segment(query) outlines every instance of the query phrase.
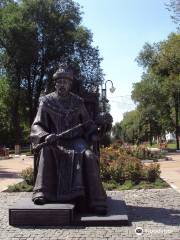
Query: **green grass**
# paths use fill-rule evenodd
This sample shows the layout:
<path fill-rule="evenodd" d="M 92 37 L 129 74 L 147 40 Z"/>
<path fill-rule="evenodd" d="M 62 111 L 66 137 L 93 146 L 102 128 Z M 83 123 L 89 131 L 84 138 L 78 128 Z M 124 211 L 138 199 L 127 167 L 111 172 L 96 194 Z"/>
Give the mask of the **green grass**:
<path fill-rule="evenodd" d="M 7 190 L 5 191 L 8 192 L 31 192 L 33 190 L 33 186 L 28 184 L 24 181 L 17 184 L 11 185 L 9 185 Z"/>
<path fill-rule="evenodd" d="M 176 149 L 176 143 L 169 143 L 167 146 L 167 148 L 172 149 Z"/>
<path fill-rule="evenodd" d="M 176 143 L 168 143 L 167 146 L 168 149 L 176 149 Z M 154 148 L 158 148 L 161 146 L 158 144 L 153 144 L 152 146 L 149 144 L 146 146 Z"/>
<path fill-rule="evenodd" d="M 104 185 L 105 190 L 110 190 L 108 191 L 115 190 L 124 190 L 141 189 L 157 189 L 166 188 L 170 187 L 165 181 L 160 178 L 159 178 L 153 183 L 146 181 L 142 181 L 138 184 L 133 183 L 131 180 L 126 180 L 122 185 L 117 183 L 113 181 L 107 182 L 103 182 L 103 187 Z"/>
<path fill-rule="evenodd" d="M 112 190 L 124 190 L 143 189 L 157 189 L 166 188 L 170 187 L 165 181 L 160 178 L 159 178 L 153 183 L 151 183 L 147 181 L 142 181 L 138 184 L 136 184 L 130 180 L 126 180 L 123 184 L 119 184 L 116 182 L 115 181 L 103 182 L 104 189 L 107 190 L 111 191 Z M 7 188 L 6 192 L 30 192 L 33 190 L 33 186 L 32 185 L 28 185 L 24 180 L 23 182 L 16 184 L 8 186 L 8 190 Z"/>

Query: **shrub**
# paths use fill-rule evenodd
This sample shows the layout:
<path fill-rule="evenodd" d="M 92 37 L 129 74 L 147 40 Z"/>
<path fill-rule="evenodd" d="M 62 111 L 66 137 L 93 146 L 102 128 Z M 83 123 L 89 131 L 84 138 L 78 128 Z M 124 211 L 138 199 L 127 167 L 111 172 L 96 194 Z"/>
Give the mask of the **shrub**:
<path fill-rule="evenodd" d="M 28 185 L 33 185 L 34 173 L 33 168 L 31 167 L 29 167 L 23 170 L 22 171 L 20 175 Z"/>
<path fill-rule="evenodd" d="M 11 192 L 23 192 L 21 191 L 27 192 L 31 192 L 33 190 L 33 186 L 31 185 L 29 185 L 24 181 L 13 185 L 9 185 L 8 188 L 8 190 L 6 191 Z"/>
<path fill-rule="evenodd" d="M 115 181 L 110 181 L 108 182 L 103 182 L 103 186 L 105 190 L 111 191 L 112 190 L 117 189 L 118 185 Z"/>
<path fill-rule="evenodd" d="M 152 151 L 144 144 L 138 146 L 134 146 L 126 145 L 120 147 L 123 148 L 126 152 L 128 154 L 142 160 L 148 159 L 155 160 L 155 161 L 160 158 L 164 157 L 164 153 L 157 151 Z"/>
<path fill-rule="evenodd" d="M 114 181 L 121 184 L 128 180 L 132 181 L 134 184 L 138 184 L 141 180 L 146 180 L 150 182 L 155 182 L 158 177 L 159 179 L 160 173 L 159 165 L 155 164 L 154 163 L 149 166 L 146 167 L 141 161 L 141 160 L 136 157 L 132 156 L 132 151 L 130 147 L 124 148 L 120 147 L 116 144 L 117 145 L 111 145 L 110 147 L 104 148 L 101 149 L 100 165 L 100 169 L 101 177 L 104 182 Z"/>
<path fill-rule="evenodd" d="M 143 165 L 141 164 L 142 163 L 134 159 L 134 161 L 131 160 L 127 165 L 127 170 L 126 168 L 127 175 L 127 179 L 128 179 L 135 183 L 136 184 L 138 184 L 142 178 L 143 174 Z"/>
<path fill-rule="evenodd" d="M 127 179 L 131 180 L 136 183 L 138 183 L 142 175 L 143 167 L 143 166 L 140 160 L 127 154 L 126 150 L 119 148 L 116 146 L 109 146 L 111 147 L 101 149 L 100 165 L 100 169 L 102 180 L 106 182 L 106 181 L 113 180 L 117 182 L 122 184 Z"/>
<path fill-rule="evenodd" d="M 147 168 L 146 166 L 146 170 L 145 170 L 147 175 L 146 177 L 149 182 L 155 182 L 160 176 L 161 171 L 160 170 L 160 165 L 158 164 L 150 164 Z"/>

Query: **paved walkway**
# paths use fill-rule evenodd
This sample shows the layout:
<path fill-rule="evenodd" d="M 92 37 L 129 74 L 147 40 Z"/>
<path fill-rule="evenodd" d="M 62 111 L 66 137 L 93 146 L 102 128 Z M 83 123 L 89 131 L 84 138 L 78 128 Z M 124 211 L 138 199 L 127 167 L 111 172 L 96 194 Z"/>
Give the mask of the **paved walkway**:
<path fill-rule="evenodd" d="M 77 227 L 79 226 L 69 227 L 66 226 L 62 227 L 13 227 L 8 225 L 8 208 L 16 201 L 20 200 L 25 197 L 30 197 L 32 193 L 8 193 L 4 192 L 0 193 L 0 239 L 3 240 L 180 240 L 180 194 L 172 188 L 156 190 L 158 189 L 147 190 L 134 190 L 115 192 L 109 192 L 108 195 L 120 195 L 126 202 L 128 209 L 128 215 L 131 221 L 131 226 L 115 227 Z M 143 234 L 139 235 L 135 232 L 136 228 L 142 228 Z"/>
<path fill-rule="evenodd" d="M 180 153 L 172 153 L 167 155 L 168 156 L 173 159 L 169 161 L 167 161 L 159 162 L 161 171 L 161 176 L 169 185 L 175 189 L 180 193 Z"/>
<path fill-rule="evenodd" d="M 167 189 L 135 190 L 116 192 L 116 191 L 107 193 L 110 195 L 120 194 L 121 196 L 126 202 L 128 209 L 129 218 L 132 222 L 131 226 L 123 227 L 67 227 L 13 227 L 8 225 L 8 208 L 15 202 L 25 197 L 31 197 L 31 193 L 12 193 L 0 192 L 0 240 L 62 240 L 91 240 L 95 239 L 100 240 L 135 240 L 180 240 L 180 194 L 179 192 L 169 188 Z M 33 157 L 27 157 L 20 155 L 22 156 L 6 160 L 0 160 L 0 191 L 7 187 L 7 185 L 15 183 L 22 180 L 18 175 L 22 169 L 32 165 L 33 161 Z M 168 161 L 160 162 L 162 173 L 162 177 L 175 186 L 177 190 L 179 190 L 180 176 L 180 153 L 176 153 L 169 155 L 172 157 L 172 161 Z M 135 232 L 136 228 L 142 228 L 143 234 L 139 235 Z"/>
<path fill-rule="evenodd" d="M 0 160 L 0 192 L 4 190 L 8 187 L 8 185 L 14 184 L 22 181 L 22 178 L 19 177 L 19 173 L 24 169 L 28 167 L 33 165 L 33 157 L 31 156 L 22 155 L 14 157 L 9 159 L 4 160 Z"/>

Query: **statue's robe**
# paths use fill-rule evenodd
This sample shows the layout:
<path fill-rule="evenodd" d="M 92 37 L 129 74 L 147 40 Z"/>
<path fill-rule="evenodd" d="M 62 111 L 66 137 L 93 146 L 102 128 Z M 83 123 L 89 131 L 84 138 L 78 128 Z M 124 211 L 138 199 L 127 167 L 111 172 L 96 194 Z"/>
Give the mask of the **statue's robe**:
<path fill-rule="evenodd" d="M 96 205 L 96 201 L 100 204 L 105 201 L 106 197 L 99 175 L 99 171 L 98 158 L 94 155 L 93 159 L 84 162 L 84 153 L 89 147 L 88 142 L 92 134 L 94 134 L 97 130 L 96 126 L 90 118 L 83 101 L 80 97 L 72 93 L 70 93 L 68 98 L 64 99 L 61 98 L 54 92 L 41 98 L 41 100 L 37 114 L 31 128 L 31 133 L 30 137 L 34 148 L 40 143 L 45 141 L 45 137 L 50 134 L 59 134 L 81 123 L 89 122 L 89 124 L 85 124 L 85 126 L 78 129 L 67 134 L 55 144 L 46 146 L 41 149 L 39 153 L 39 162 L 38 171 L 34 188 L 34 193 L 42 192 L 47 200 L 52 201 L 67 202 L 83 196 L 88 196 L 88 199 Z M 61 149 L 62 145 L 66 150 Z"/>

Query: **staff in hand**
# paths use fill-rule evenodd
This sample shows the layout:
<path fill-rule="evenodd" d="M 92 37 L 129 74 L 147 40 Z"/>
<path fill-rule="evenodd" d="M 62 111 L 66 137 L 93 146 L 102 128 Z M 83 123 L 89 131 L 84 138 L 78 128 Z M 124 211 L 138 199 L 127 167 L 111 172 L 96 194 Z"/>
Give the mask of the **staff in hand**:
<path fill-rule="evenodd" d="M 78 129 L 79 128 L 83 127 L 88 123 L 91 121 L 86 121 L 86 122 L 79 124 L 59 134 L 51 134 L 46 137 L 45 142 L 38 144 L 34 149 L 35 152 L 40 150 L 42 147 L 53 144 L 55 142 L 61 138 L 65 135 L 68 134 L 73 131 Z"/>

